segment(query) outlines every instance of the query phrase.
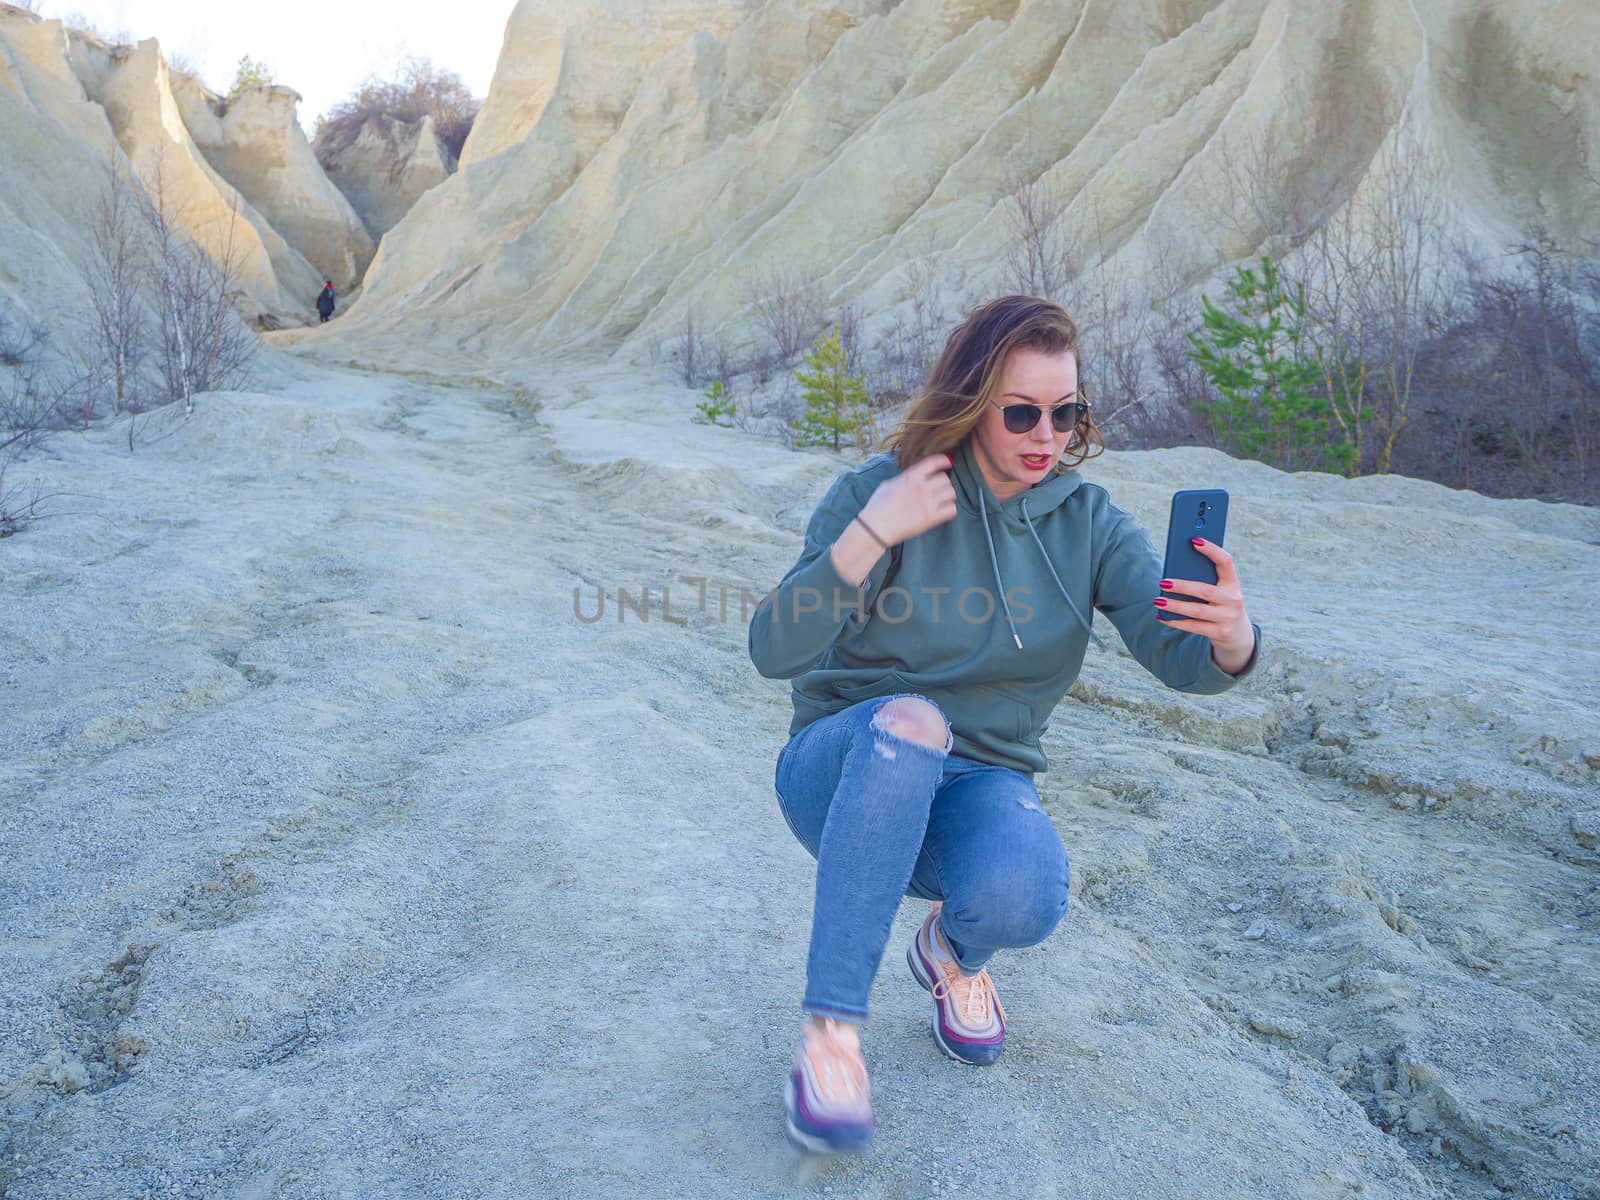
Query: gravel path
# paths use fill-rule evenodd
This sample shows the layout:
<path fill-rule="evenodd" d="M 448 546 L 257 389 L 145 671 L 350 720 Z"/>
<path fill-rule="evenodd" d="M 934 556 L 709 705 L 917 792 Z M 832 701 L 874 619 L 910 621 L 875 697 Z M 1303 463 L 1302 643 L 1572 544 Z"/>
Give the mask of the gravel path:
<path fill-rule="evenodd" d="M 778 1097 L 796 1031 L 812 870 L 772 803 L 770 769 L 788 722 L 787 692 L 749 667 L 738 590 L 764 591 L 793 559 L 803 519 L 839 463 L 688 423 L 682 393 L 622 370 L 579 366 L 515 390 L 301 362 L 280 394 L 206 397 L 187 424 L 152 418 L 132 455 L 125 426 L 58 441 L 30 467 L 75 508 L 0 544 L 0 859 L 0 1197 L 775 1196 L 795 1187 Z M 927 1035 L 927 998 L 897 964 L 924 906 L 907 903 L 879 978 L 866 1042 L 881 1124 L 872 1155 L 831 1165 L 809 1186 L 822 1194 L 1128 1197 L 1600 1196 L 1600 868 L 1571 822 L 1600 807 L 1594 641 L 1563 654 L 1556 623 L 1575 592 L 1600 586 L 1600 518 L 1578 510 L 1486 502 L 1422 485 L 1288 476 L 1197 450 L 1110 457 L 1091 472 L 1152 524 L 1175 475 L 1231 488 L 1272 661 L 1251 686 L 1214 701 L 1166 694 L 1119 649 L 1097 653 L 1053 724 L 1045 799 L 1073 857 L 1073 910 L 1050 942 L 994 964 L 1014 1030 L 1002 1063 L 983 1072 L 943 1060 Z M 1444 580 L 1424 559 L 1468 580 L 1488 562 L 1516 563 L 1493 601 L 1459 593 L 1446 623 L 1420 612 Z M 1362 587 L 1336 571 L 1343 544 L 1306 557 L 1307 529 L 1363 548 Z M 1495 624 L 1512 589 L 1521 620 Z"/>

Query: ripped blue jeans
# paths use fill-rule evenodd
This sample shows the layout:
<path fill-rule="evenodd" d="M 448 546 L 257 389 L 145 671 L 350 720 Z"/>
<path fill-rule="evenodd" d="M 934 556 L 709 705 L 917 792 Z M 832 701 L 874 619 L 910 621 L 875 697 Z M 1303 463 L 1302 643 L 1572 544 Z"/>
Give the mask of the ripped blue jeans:
<path fill-rule="evenodd" d="M 1067 910 L 1069 869 L 1066 852 L 1027 774 L 952 754 L 946 722 L 944 749 L 934 748 L 892 733 L 877 714 L 894 696 L 868 699 L 810 724 L 792 737 L 779 754 L 774 781 L 781 810 L 792 832 L 818 862 L 803 1011 L 860 1022 L 867 1016 L 868 997 L 903 894 L 943 902 L 939 926 L 965 974 L 976 974 L 999 948 L 1034 945 L 1050 935 Z"/>

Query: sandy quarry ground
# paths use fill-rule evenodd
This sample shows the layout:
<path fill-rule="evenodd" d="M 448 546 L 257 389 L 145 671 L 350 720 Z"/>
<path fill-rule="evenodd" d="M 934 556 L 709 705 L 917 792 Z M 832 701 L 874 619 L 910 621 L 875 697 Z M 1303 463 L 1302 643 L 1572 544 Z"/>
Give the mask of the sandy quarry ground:
<path fill-rule="evenodd" d="M 736 590 L 765 591 L 792 561 L 806 514 L 841 462 L 691 423 L 682 390 L 614 367 L 538 368 L 500 388 L 312 361 L 299 350 L 297 380 L 280 393 L 206 396 L 187 423 L 155 417 L 134 454 L 122 425 L 59 440 L 23 472 L 72 495 L 62 514 L 0 544 L 0 1194 L 7 1198 L 753 1196 L 792 1188 L 778 1095 L 796 1035 L 812 867 L 775 810 L 770 771 L 789 719 L 787 691 L 749 666 Z M 1600 863 L 1584 824 L 1600 807 L 1600 658 L 1591 610 L 1600 587 L 1600 513 L 1531 503 L 1494 502 L 1412 481 L 1290 476 L 1193 450 L 1109 456 L 1088 471 L 1157 530 L 1173 486 L 1226 485 L 1235 495 L 1231 535 L 1269 655 L 1252 683 L 1218 699 L 1166 693 L 1118 647 L 1091 651 L 1082 682 L 1053 721 L 1043 793 L 1073 860 L 1073 908 L 1052 940 L 992 964 L 1011 1020 L 1007 1054 L 987 1071 L 943 1060 L 928 1035 L 929 1002 L 899 961 L 924 905 L 905 906 L 878 981 L 866 1043 L 881 1127 L 872 1155 L 830 1166 L 811 1187 L 836 1196 L 1313 1197 L 1600 1197 Z M 616 591 L 649 585 L 651 620 L 617 617 Z"/>

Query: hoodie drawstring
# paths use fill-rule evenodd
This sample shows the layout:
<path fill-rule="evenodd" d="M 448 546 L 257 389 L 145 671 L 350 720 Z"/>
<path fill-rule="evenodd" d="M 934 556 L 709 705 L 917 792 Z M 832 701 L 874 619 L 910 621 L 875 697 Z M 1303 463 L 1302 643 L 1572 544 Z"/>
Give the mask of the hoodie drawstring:
<path fill-rule="evenodd" d="M 1020 651 L 1023 647 L 1014 622 L 1000 574 L 987 515 L 986 493 L 980 488 L 979 497 L 981 508 L 981 523 L 984 531 L 993 573 L 1004 612 L 1016 646 Z"/>
<path fill-rule="evenodd" d="M 1088 635 L 1102 650 L 1106 644 L 1093 629 L 1090 622 L 1078 607 L 1056 571 L 1028 515 L 1025 497 L 1020 506 L 1022 518 L 1052 577 L 1073 613 Z M 1020 651 L 1023 647 L 1006 596 L 989 525 L 986 492 L 980 488 L 978 492 L 981 510 L 981 519 L 992 569 L 1002 605 L 1014 642 Z"/>
<path fill-rule="evenodd" d="M 1025 497 L 1019 506 L 1025 525 L 1033 539 L 1051 575 L 1074 614 L 1089 636 L 1101 649 L 1105 649 L 1105 643 L 1094 631 L 1090 622 L 1078 607 L 1057 573 L 1032 523 L 1027 510 L 1027 502 Z"/>

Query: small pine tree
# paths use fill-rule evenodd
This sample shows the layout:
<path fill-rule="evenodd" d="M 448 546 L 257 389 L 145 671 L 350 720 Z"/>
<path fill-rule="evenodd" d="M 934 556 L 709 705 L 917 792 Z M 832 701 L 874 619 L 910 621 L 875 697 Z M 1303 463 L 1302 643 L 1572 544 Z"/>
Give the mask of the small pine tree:
<path fill-rule="evenodd" d="M 796 445 L 829 445 L 836 451 L 841 449 L 843 441 L 855 442 L 871 421 L 870 401 L 862 379 L 848 372 L 845 353 L 840 342 L 839 329 L 836 324 L 829 333 L 818 339 L 804 356 L 805 368 L 793 372 L 801 385 L 805 408 L 791 425 Z"/>
<path fill-rule="evenodd" d="M 695 422 L 722 426 L 726 417 L 726 424 L 732 427 L 737 409 L 732 394 L 727 391 L 721 379 L 712 382 L 705 392 L 705 399 L 697 403 Z"/>
<path fill-rule="evenodd" d="M 1334 407 L 1322 386 L 1325 376 L 1320 356 L 1306 335 L 1303 288 L 1287 289 L 1273 260 L 1263 257 L 1259 271 L 1240 266 L 1228 286 L 1234 302 L 1225 310 L 1203 296 L 1203 332 L 1190 334 L 1191 355 L 1223 398 L 1197 403 L 1221 441 L 1231 451 L 1287 469 L 1317 468 L 1350 469 L 1355 447 L 1334 419 Z"/>
<path fill-rule="evenodd" d="M 275 82 L 275 76 L 271 68 L 264 63 L 253 59 L 247 54 L 240 58 L 229 95 L 235 95 L 247 86 L 262 84 L 271 84 Z"/>

